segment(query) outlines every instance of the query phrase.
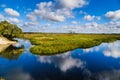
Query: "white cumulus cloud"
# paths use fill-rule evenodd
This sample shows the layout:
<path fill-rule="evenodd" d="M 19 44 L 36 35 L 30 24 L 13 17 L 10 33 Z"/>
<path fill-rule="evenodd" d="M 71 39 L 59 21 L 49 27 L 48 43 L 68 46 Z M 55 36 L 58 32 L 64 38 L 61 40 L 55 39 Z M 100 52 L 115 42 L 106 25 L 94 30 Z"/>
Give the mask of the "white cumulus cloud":
<path fill-rule="evenodd" d="M 37 21 L 37 17 L 35 15 L 29 14 L 27 15 L 26 15 L 29 20 L 33 21 Z"/>
<path fill-rule="evenodd" d="M 8 18 L 9 21 L 13 23 L 19 23 L 21 21 L 19 19 L 15 18 Z"/>
<path fill-rule="evenodd" d="M 17 17 L 20 16 L 19 12 L 18 12 L 15 10 L 11 8 L 5 8 L 4 10 L 9 16 L 13 16 Z"/>
<path fill-rule="evenodd" d="M 84 20 L 91 21 L 95 19 L 96 20 L 101 20 L 101 17 L 99 16 L 89 15 L 85 15 L 84 18 Z"/>
<path fill-rule="evenodd" d="M 58 1 L 58 6 L 65 8 L 72 9 L 76 8 L 80 8 L 89 3 L 85 0 L 58 0 L 57 3 Z"/>
<path fill-rule="evenodd" d="M 111 20 L 115 20 L 113 21 L 118 20 L 120 20 L 120 10 L 115 10 L 117 11 L 110 11 L 105 14 L 105 18 L 106 17 Z"/>
<path fill-rule="evenodd" d="M 31 13 L 32 15 L 27 15 L 28 18 L 32 20 L 34 20 L 36 19 L 32 16 L 35 15 L 33 16 L 40 17 L 42 19 L 49 21 L 58 22 L 63 22 L 68 18 L 73 18 L 74 17 L 72 13 L 74 11 L 72 10 L 76 8 L 80 8 L 83 7 L 86 3 L 87 5 L 87 1 L 85 0 L 69 0 L 71 1 L 65 0 L 59 0 L 54 3 L 52 1 L 46 2 L 41 2 L 35 6 L 37 6 L 37 8 L 32 12 Z"/>
<path fill-rule="evenodd" d="M 95 17 L 96 16 L 86 15 L 84 16 L 84 20 L 86 20 L 90 21 L 94 19 Z"/>
<path fill-rule="evenodd" d="M 77 21 L 72 21 L 71 23 L 75 25 L 79 24 L 78 23 Z"/>
<path fill-rule="evenodd" d="M 37 4 L 38 9 L 36 9 L 33 13 L 43 19 L 55 22 L 61 22 L 65 21 L 66 17 L 64 16 L 70 13 L 66 11 L 62 11 L 56 10 L 54 11 L 53 7 L 52 9 L 53 3 L 51 2 L 42 2 L 39 4 Z"/>

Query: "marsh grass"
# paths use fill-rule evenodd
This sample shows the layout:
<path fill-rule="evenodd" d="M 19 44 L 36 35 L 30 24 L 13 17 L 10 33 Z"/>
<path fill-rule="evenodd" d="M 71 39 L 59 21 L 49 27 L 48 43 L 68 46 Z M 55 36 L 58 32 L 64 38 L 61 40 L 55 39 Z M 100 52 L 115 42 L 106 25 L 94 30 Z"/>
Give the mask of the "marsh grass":
<path fill-rule="evenodd" d="M 116 40 L 119 40 L 120 39 L 120 35 L 110 34 L 44 34 L 36 33 L 30 34 L 26 33 L 25 35 L 24 33 L 24 38 L 28 39 L 33 43 L 31 44 L 36 45 L 30 49 L 31 52 L 35 54 L 46 55 L 51 55 L 61 53 L 68 51 L 73 50 L 77 48 L 88 48 L 99 45 L 103 42 L 112 42 Z"/>

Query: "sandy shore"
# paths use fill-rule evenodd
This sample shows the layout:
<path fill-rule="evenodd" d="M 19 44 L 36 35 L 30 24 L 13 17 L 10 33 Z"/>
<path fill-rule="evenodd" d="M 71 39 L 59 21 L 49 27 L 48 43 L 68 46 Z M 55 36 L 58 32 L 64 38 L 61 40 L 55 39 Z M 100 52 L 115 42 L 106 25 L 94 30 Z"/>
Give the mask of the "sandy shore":
<path fill-rule="evenodd" d="M 7 38 L 1 37 L 0 38 L 0 44 L 16 44 L 18 42 L 8 40 Z"/>

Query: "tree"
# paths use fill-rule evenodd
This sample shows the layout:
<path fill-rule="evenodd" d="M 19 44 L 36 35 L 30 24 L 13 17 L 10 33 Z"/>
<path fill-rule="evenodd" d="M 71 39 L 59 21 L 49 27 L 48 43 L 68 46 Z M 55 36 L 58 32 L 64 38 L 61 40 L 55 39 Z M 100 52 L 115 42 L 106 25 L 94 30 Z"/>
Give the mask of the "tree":
<path fill-rule="evenodd" d="M 0 34 L 5 37 L 11 40 L 16 37 L 20 37 L 22 35 L 22 31 L 17 25 L 9 23 L 8 21 L 1 21 L 0 24 Z"/>

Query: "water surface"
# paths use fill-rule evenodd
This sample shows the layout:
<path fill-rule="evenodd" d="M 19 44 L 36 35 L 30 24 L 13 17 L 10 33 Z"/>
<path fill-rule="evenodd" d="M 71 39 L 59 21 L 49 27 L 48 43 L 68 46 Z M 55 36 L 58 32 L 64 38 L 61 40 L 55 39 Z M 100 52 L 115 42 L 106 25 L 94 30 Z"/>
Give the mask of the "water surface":
<path fill-rule="evenodd" d="M 14 45 L 15 47 L 19 47 L 22 45 L 24 45 L 24 51 L 14 56 L 13 55 L 13 54 L 9 54 L 9 56 L 13 56 L 14 57 L 6 57 L 2 54 L 5 53 L 6 55 L 6 53 L 8 50 L 8 49 L 4 51 L 0 55 L 0 77 L 5 78 L 5 80 L 120 80 L 120 41 L 118 41 L 110 43 L 102 43 L 101 45 L 86 49 L 78 49 L 61 54 L 56 55 L 46 56 L 35 55 L 30 52 L 29 49 L 32 46 L 30 42 L 27 40 L 18 39 L 19 43 L 19 44 Z M 9 52 L 7 54 L 10 53 L 10 49 Z"/>

